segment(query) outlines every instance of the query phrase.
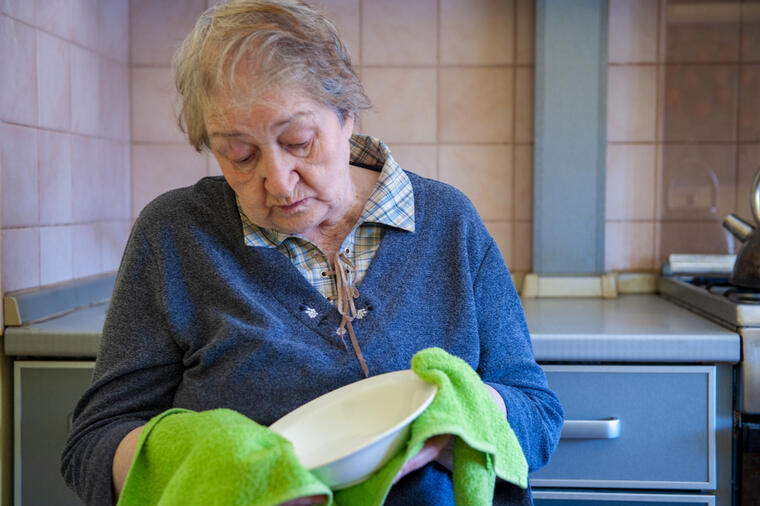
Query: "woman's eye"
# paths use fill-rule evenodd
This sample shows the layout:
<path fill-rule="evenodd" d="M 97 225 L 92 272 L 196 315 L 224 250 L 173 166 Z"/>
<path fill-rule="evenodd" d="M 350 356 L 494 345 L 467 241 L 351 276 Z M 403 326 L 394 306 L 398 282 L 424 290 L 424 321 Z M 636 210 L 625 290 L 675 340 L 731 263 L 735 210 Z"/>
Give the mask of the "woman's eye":
<path fill-rule="evenodd" d="M 238 158 L 231 158 L 236 170 L 241 173 L 249 173 L 253 168 L 255 164 L 256 154 L 252 153 L 246 156 Z"/>
<path fill-rule="evenodd" d="M 253 157 L 253 155 L 249 155 L 241 159 L 237 159 L 233 161 L 238 164 L 242 164 L 247 162 L 251 160 Z"/>
<path fill-rule="evenodd" d="M 308 155 L 312 143 L 311 139 L 307 140 L 307 141 L 300 143 L 287 144 L 287 148 L 292 152 L 300 156 L 304 156 Z"/>

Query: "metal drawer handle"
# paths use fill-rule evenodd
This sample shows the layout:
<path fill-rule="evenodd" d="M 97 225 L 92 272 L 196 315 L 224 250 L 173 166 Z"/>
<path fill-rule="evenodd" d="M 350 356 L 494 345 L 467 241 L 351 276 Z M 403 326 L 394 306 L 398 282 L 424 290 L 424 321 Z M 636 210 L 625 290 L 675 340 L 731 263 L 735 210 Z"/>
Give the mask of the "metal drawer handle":
<path fill-rule="evenodd" d="M 621 432 L 620 421 L 617 417 L 598 420 L 566 420 L 561 433 L 561 439 L 615 439 L 619 437 Z"/>

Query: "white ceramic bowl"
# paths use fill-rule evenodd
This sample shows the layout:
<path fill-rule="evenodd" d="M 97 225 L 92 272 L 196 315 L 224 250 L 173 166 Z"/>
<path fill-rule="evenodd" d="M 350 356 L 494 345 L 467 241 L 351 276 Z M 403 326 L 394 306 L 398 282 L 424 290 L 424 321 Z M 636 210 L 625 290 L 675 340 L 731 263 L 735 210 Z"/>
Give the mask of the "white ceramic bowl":
<path fill-rule="evenodd" d="M 282 435 L 293 443 L 296 455 L 303 465 L 334 490 L 349 487 L 362 481 L 384 464 L 400 450 L 409 436 L 409 425 L 433 400 L 438 387 L 421 380 L 412 370 L 403 370 L 374 376 L 348 385 L 323 395 L 292 411 L 271 425 L 270 429 Z"/>

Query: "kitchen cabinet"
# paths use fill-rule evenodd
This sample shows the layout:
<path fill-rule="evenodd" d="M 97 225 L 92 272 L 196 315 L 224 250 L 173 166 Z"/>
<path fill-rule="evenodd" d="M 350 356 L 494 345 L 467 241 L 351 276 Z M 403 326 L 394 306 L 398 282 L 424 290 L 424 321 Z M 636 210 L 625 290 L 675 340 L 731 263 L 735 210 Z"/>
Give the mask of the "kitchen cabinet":
<path fill-rule="evenodd" d="M 566 411 L 566 423 L 560 444 L 548 465 L 532 474 L 531 483 L 536 489 L 536 504 L 608 504 L 611 499 L 598 490 L 613 489 L 619 493 L 611 502 L 656 504 L 675 501 L 699 504 L 714 504 L 718 488 L 718 464 L 730 467 L 730 372 L 730 368 L 713 365 L 674 366 L 648 365 L 545 365 L 545 371 L 550 385 L 558 395 Z M 566 493 L 542 495 L 544 488 L 582 488 L 586 495 Z M 720 504 L 730 504 L 730 494 L 726 493 Z M 649 491 L 645 499 L 636 492 L 642 489 Z M 728 403 L 723 399 L 717 397 L 729 395 Z M 660 494 L 652 494 L 651 490 L 660 490 Z"/>
<path fill-rule="evenodd" d="M 548 465 L 530 475 L 536 506 L 605 506 L 614 504 L 657 505 L 674 503 L 725 506 L 732 505 L 732 414 L 734 364 L 739 360 L 738 335 L 654 296 L 623 296 L 615 300 L 569 299 L 525 300 L 524 304 L 537 358 L 546 372 L 549 385 L 558 395 L 566 412 L 566 424 L 558 447 Z"/>
<path fill-rule="evenodd" d="M 16 506 L 29 505 L 82 506 L 82 502 L 65 484 L 60 473 L 60 455 L 71 424 L 74 406 L 90 383 L 94 365 L 92 361 L 15 361 L 14 367 L 14 502 Z"/>

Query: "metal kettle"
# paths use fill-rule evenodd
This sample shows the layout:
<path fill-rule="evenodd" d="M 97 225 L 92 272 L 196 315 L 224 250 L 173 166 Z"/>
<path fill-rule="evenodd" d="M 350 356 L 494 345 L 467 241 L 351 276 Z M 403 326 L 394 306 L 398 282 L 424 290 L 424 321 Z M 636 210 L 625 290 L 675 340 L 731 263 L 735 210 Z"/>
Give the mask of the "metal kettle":
<path fill-rule="evenodd" d="M 752 191 L 750 197 L 750 206 L 755 223 L 755 227 L 733 214 L 729 214 L 723 221 L 723 226 L 728 230 L 739 240 L 743 242 L 743 246 L 737 255 L 730 281 L 733 285 L 760 290 L 760 232 L 755 228 L 760 225 L 760 169 L 755 176 L 752 185 Z"/>

